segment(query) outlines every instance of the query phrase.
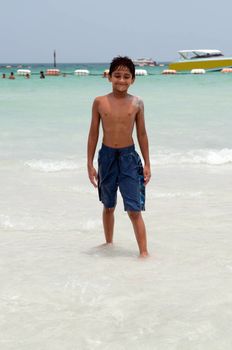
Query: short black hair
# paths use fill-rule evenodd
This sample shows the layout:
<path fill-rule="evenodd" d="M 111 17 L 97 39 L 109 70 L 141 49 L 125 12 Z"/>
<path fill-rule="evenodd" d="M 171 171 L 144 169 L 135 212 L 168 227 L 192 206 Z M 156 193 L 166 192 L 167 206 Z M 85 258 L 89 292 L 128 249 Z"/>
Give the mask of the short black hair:
<path fill-rule="evenodd" d="M 114 57 L 110 65 L 109 73 L 110 77 L 114 71 L 118 69 L 118 67 L 122 66 L 127 67 L 132 75 L 133 80 L 135 77 L 135 66 L 133 62 L 129 57 L 125 56 L 116 56 L 118 57 Z"/>

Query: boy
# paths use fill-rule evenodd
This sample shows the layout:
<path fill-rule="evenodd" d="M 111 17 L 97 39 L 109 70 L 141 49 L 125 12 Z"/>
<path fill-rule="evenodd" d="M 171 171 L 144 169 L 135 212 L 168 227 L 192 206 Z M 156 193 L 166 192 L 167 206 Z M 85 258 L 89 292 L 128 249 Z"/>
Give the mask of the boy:
<path fill-rule="evenodd" d="M 92 110 L 92 119 L 89 132 L 88 143 L 88 172 L 89 178 L 94 187 L 98 187 L 100 200 L 103 204 L 103 222 L 106 244 L 111 244 L 113 241 L 114 217 L 114 212 L 116 205 L 117 190 L 119 186 L 123 199 L 125 212 L 127 211 L 132 223 L 139 248 L 140 253 L 140 257 L 148 257 L 146 237 L 146 228 L 141 214 L 141 210 L 145 210 L 144 206 L 145 202 L 145 186 L 149 181 L 151 176 L 149 156 L 148 141 L 145 127 L 143 102 L 140 98 L 128 94 L 128 89 L 133 83 L 135 79 L 135 67 L 131 59 L 119 56 L 113 59 L 111 63 L 108 78 L 112 85 L 112 92 L 104 96 L 96 97 L 93 103 Z M 93 161 L 99 134 L 99 127 L 101 121 L 103 132 L 103 141 L 102 146 L 99 152 L 98 163 L 98 174 L 93 165 Z M 136 125 L 137 137 L 144 161 L 144 169 L 138 154 L 135 150 L 132 136 L 134 125 Z"/>

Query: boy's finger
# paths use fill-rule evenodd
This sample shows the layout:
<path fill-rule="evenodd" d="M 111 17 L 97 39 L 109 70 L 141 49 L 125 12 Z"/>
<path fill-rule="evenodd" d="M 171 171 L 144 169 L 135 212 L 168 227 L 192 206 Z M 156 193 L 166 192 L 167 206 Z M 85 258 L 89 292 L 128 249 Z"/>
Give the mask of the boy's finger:
<path fill-rule="evenodd" d="M 150 181 L 151 175 L 145 175 L 144 179 L 144 183 L 145 185 Z"/>
<path fill-rule="evenodd" d="M 97 185 L 97 180 L 95 176 L 94 175 L 91 181 L 91 182 L 94 186 L 96 189 Z"/>
<path fill-rule="evenodd" d="M 97 182 L 95 176 L 89 176 L 89 179 L 91 183 L 92 183 L 94 187 L 97 187 Z"/>

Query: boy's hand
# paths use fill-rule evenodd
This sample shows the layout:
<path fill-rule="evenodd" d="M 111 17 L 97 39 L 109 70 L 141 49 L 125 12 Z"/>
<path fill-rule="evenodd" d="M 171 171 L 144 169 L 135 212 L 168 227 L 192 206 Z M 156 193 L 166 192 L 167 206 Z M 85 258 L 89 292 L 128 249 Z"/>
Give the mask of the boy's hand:
<path fill-rule="evenodd" d="M 92 166 L 88 166 L 88 173 L 90 181 L 96 189 L 97 186 L 98 178 L 98 177 L 96 169 Z"/>
<path fill-rule="evenodd" d="M 147 185 L 147 184 L 150 180 L 151 176 L 151 173 L 150 166 L 144 165 L 144 172 L 143 170 L 144 176 L 144 184 Z"/>

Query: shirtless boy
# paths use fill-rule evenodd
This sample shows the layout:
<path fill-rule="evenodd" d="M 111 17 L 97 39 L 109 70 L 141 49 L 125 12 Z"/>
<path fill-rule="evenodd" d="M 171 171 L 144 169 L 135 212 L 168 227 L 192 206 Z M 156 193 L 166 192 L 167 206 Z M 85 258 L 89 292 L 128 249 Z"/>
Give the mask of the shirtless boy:
<path fill-rule="evenodd" d="M 128 88 L 134 83 L 135 77 L 135 68 L 133 62 L 127 57 L 119 57 L 113 59 L 111 63 L 108 78 L 112 85 L 112 92 L 104 96 L 96 97 L 93 103 L 92 110 L 92 119 L 89 132 L 88 143 L 88 172 L 89 178 L 94 187 L 98 187 L 100 201 L 103 203 L 103 222 L 106 244 L 113 244 L 114 214 L 117 198 L 117 189 L 119 187 L 124 203 L 124 210 L 127 212 L 132 223 L 139 249 L 140 257 L 148 257 L 145 225 L 141 213 L 145 208 L 145 186 L 149 181 L 151 176 L 149 156 L 148 138 L 145 127 L 144 114 L 144 106 L 142 100 L 138 97 L 128 94 Z M 101 121 L 103 132 L 103 137 L 102 146 L 99 152 L 98 159 L 98 173 L 93 165 L 93 161 L 98 140 L 100 123 Z M 139 155 L 135 150 L 134 143 L 132 136 L 134 126 L 136 126 L 137 137 L 144 162 L 143 168 Z"/>

